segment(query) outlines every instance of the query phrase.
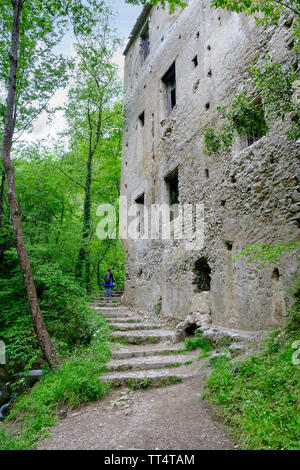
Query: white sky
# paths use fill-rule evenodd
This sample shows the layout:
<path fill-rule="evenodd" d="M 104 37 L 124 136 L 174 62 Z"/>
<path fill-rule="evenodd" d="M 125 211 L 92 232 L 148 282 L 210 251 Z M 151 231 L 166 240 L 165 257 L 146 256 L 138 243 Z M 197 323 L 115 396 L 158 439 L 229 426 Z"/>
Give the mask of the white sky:
<path fill-rule="evenodd" d="M 142 10 L 142 6 L 133 6 L 125 3 L 125 0 L 109 0 L 109 3 L 116 15 L 115 26 L 117 34 L 124 42 L 123 46 L 118 51 L 117 49 L 114 58 L 114 62 L 118 65 L 120 78 L 123 79 L 124 63 L 124 58 L 122 54 L 131 31 L 137 18 Z M 47 123 L 48 117 L 47 113 L 43 113 L 35 120 L 34 125 L 33 132 L 25 136 L 26 141 L 33 142 L 38 139 L 55 138 L 58 132 L 64 129 L 65 123 L 62 111 L 58 111 L 52 120 L 52 122 Z M 69 57 L 72 53 L 73 38 L 71 33 L 68 33 L 65 37 L 58 51 Z M 60 106 L 64 104 L 67 94 L 66 90 L 59 89 L 50 101 L 50 106 Z"/>

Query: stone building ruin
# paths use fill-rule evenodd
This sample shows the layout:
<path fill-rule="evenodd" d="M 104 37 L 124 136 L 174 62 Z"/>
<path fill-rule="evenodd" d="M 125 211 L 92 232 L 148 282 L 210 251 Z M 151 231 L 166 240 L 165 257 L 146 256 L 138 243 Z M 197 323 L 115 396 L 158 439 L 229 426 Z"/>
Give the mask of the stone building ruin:
<path fill-rule="evenodd" d="M 237 139 L 231 150 L 219 156 L 206 156 L 203 151 L 203 127 L 217 123 L 215 107 L 229 102 L 241 85 L 248 93 L 253 93 L 249 76 L 249 67 L 262 61 L 268 50 L 277 61 L 292 63 L 292 53 L 288 44 L 291 38 L 291 23 L 285 22 L 280 28 L 272 26 L 258 26 L 254 18 L 210 7 L 210 0 L 190 0 L 185 10 L 178 9 L 171 14 L 160 6 L 145 6 L 134 27 L 125 51 L 124 106 L 124 124 L 121 195 L 126 197 L 129 204 L 138 203 L 141 210 L 160 203 L 203 203 L 205 216 L 205 244 L 200 250 L 186 250 L 181 240 L 123 239 L 126 256 L 126 273 L 124 302 L 142 312 L 151 312 L 158 315 L 167 323 L 174 324 L 196 315 L 199 322 L 229 328 L 252 331 L 264 330 L 282 325 L 292 301 L 289 289 L 297 272 L 297 256 L 293 254 L 286 255 L 273 266 L 264 266 L 261 270 L 242 258 L 234 262 L 232 258 L 246 246 L 255 243 L 283 243 L 299 239 L 300 218 L 299 213 L 300 190 L 299 155 L 296 145 L 285 138 L 285 122 L 273 120 L 266 136 L 250 136 L 246 139 Z"/>

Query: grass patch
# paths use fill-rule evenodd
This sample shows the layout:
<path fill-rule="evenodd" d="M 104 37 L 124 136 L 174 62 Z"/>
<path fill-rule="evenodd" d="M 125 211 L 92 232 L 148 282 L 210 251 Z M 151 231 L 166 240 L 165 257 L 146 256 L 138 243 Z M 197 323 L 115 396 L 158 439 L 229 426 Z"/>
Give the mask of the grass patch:
<path fill-rule="evenodd" d="M 147 377 L 139 379 L 138 380 L 130 379 L 127 382 L 128 387 L 131 389 L 144 389 L 148 388 L 152 386 L 152 382 L 150 378 L 145 378 Z"/>
<path fill-rule="evenodd" d="M 182 364 L 179 362 L 175 362 L 170 364 L 166 367 L 171 368 L 180 367 Z"/>
<path fill-rule="evenodd" d="M 162 384 L 165 386 L 173 385 L 174 384 L 183 382 L 183 378 L 179 376 L 171 376 L 167 378 L 162 380 Z"/>
<path fill-rule="evenodd" d="M 204 353 L 198 356 L 198 360 L 204 359 L 205 358 L 209 358 L 210 356 L 211 355 L 207 352 L 204 352 Z"/>
<path fill-rule="evenodd" d="M 104 363 L 108 361 L 110 357 L 109 341 L 104 336 L 109 330 L 106 321 L 103 317 L 97 316 L 97 328 L 89 348 L 79 348 L 73 352 L 71 356 L 65 359 L 63 363 L 54 370 L 46 370 L 42 379 L 31 390 L 20 397 L 16 402 L 9 416 L 5 421 L 6 426 L 2 424 L 0 428 L 0 450 L 22 450 L 34 448 L 39 437 L 45 435 L 46 430 L 57 421 L 57 412 L 62 406 L 68 408 L 76 407 L 82 403 L 103 398 L 110 388 L 110 384 L 102 384 L 99 378 L 100 373 L 104 371 Z"/>
<path fill-rule="evenodd" d="M 155 336 L 152 336 L 150 339 L 151 343 L 153 343 L 154 344 L 159 342 L 159 338 Z"/>
<path fill-rule="evenodd" d="M 293 345 L 294 341 L 299 339 L 300 332 L 298 311 L 298 324 L 295 329 L 289 325 L 289 330 L 284 332 L 275 331 L 271 334 L 259 352 L 233 364 L 225 357 L 218 357 L 213 361 L 211 374 L 206 382 L 206 387 L 203 396 L 219 406 L 226 423 L 232 427 L 234 434 L 243 448 L 252 449 L 263 449 L 284 450 L 300 449 L 300 430 L 299 413 L 300 391 L 300 374 L 299 365 L 293 363 L 292 357 L 295 352 Z"/>
<path fill-rule="evenodd" d="M 187 360 L 189 361 L 185 361 L 184 364 L 185 365 L 189 365 L 193 363 L 193 361 L 191 360 Z"/>
<path fill-rule="evenodd" d="M 194 337 L 185 339 L 185 348 L 188 352 L 195 349 L 200 348 L 205 352 L 209 351 L 213 349 L 213 344 L 209 340 L 205 338 L 201 332 L 196 331 Z"/>

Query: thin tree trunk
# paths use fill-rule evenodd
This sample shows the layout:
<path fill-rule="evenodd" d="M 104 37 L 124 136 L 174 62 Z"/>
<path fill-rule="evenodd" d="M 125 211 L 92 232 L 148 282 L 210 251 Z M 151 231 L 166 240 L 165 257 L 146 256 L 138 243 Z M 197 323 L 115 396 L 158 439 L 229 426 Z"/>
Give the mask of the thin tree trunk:
<path fill-rule="evenodd" d="M 7 236 L 4 232 L 5 227 L 5 223 L 4 198 L 5 176 L 5 172 L 3 168 L 2 176 L 1 177 L 0 198 L 0 235 L 2 235 L 3 239 L 2 243 L 0 245 L 0 272 L 1 270 L 1 266 L 3 262 L 6 248 L 7 248 Z"/>
<path fill-rule="evenodd" d="M 4 131 L 2 141 L 1 155 L 7 178 L 7 192 L 13 229 L 14 240 L 19 258 L 20 266 L 26 288 L 29 306 L 35 332 L 41 349 L 47 362 L 51 367 L 61 361 L 54 348 L 50 337 L 44 323 L 40 310 L 28 255 L 25 246 L 21 222 L 19 214 L 16 193 L 14 170 L 10 157 L 14 127 L 14 113 L 16 90 L 16 80 L 18 63 L 19 41 L 19 30 L 20 18 L 24 0 L 11 0 L 13 8 L 13 24 L 11 42 L 11 47 L 9 52 L 10 66 L 9 84 L 7 102 Z"/>

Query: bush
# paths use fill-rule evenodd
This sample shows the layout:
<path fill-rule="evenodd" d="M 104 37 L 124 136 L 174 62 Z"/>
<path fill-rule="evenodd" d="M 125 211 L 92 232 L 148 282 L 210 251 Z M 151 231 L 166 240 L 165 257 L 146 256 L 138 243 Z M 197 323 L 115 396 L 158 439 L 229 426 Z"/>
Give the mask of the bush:
<path fill-rule="evenodd" d="M 109 330 L 104 317 L 98 316 L 95 320 L 97 330 L 89 348 L 78 347 L 72 355 L 53 371 L 48 369 L 40 382 L 35 385 L 30 392 L 25 394 L 18 399 L 6 422 L 13 423 L 14 433 L 9 433 L 4 427 L 0 432 L 0 450 L 30 449 L 34 447 L 37 440 L 45 431 L 47 427 L 52 426 L 56 421 L 56 412 L 62 406 L 69 408 L 77 406 L 81 403 L 103 398 L 111 386 L 100 382 L 99 376 L 103 370 L 103 364 L 110 359 L 109 341 L 104 336 Z"/>
<path fill-rule="evenodd" d="M 188 352 L 189 351 L 199 348 L 206 352 L 211 350 L 213 349 L 212 344 L 210 341 L 205 338 L 204 338 L 203 334 L 197 331 L 196 330 L 194 338 L 187 338 L 185 341 L 185 348 Z"/>
<path fill-rule="evenodd" d="M 45 263 L 37 266 L 33 271 L 41 311 L 50 335 L 62 355 L 75 346 L 89 343 L 93 330 L 91 311 L 88 305 L 85 291 L 80 286 L 72 277 L 62 273 L 56 264 Z M 30 315 L 23 281 L 18 264 L 16 250 L 12 249 L 6 253 L 3 275 L 0 279 L 0 339 L 5 342 L 10 371 L 18 370 L 28 363 L 41 362 L 42 358 L 34 332 Z"/>
<path fill-rule="evenodd" d="M 206 383 L 206 389 L 203 396 L 219 406 L 226 422 L 231 426 L 242 447 L 250 449 L 300 449 L 299 417 L 300 383 L 299 365 L 293 364 L 292 357 L 294 350 L 292 346 L 296 336 L 299 338 L 299 308 L 298 311 L 298 320 L 293 322 L 293 334 L 290 334 L 289 329 L 285 332 L 273 332 L 267 339 L 261 351 L 233 364 L 226 357 L 212 363 L 212 371 Z"/>

